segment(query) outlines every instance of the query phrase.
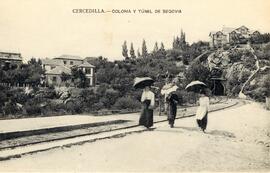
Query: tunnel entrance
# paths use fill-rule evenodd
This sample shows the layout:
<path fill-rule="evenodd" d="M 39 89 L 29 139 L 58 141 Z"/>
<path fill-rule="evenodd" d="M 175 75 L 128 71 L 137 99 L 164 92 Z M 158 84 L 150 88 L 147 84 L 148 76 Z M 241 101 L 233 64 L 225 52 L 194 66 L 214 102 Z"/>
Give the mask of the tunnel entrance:
<path fill-rule="evenodd" d="M 215 95 L 220 96 L 225 95 L 225 88 L 223 84 L 224 79 L 212 79 L 212 83 L 211 90 L 213 95 Z"/>

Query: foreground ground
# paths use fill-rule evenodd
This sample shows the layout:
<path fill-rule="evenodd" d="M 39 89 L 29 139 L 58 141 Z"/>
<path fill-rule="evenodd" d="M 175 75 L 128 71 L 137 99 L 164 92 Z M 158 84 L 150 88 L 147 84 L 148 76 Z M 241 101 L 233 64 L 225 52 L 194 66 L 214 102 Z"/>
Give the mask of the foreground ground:
<path fill-rule="evenodd" d="M 270 112 L 265 110 L 259 104 L 253 103 L 236 108 L 215 112 L 209 114 L 209 125 L 206 135 L 197 130 L 194 118 L 180 119 L 176 121 L 175 128 L 170 129 L 166 123 L 155 124 L 154 130 L 130 134 L 120 138 L 115 138 L 97 141 L 93 143 L 87 143 L 80 145 L 72 146 L 69 148 L 56 149 L 24 156 L 21 158 L 0 162 L 0 171 L 260 171 L 265 170 L 270 171 Z"/>

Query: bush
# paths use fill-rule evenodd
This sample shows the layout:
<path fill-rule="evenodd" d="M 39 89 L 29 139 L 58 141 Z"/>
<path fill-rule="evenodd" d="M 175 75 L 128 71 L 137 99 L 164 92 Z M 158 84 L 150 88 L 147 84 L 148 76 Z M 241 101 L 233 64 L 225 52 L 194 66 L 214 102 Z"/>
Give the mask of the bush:
<path fill-rule="evenodd" d="M 4 115 L 15 115 L 22 112 L 22 110 L 17 106 L 15 102 L 9 101 L 11 102 L 6 103 L 4 107 L 3 108 Z"/>
<path fill-rule="evenodd" d="M 71 113 L 73 114 L 80 113 L 82 112 L 83 108 L 81 101 L 77 99 L 71 99 L 73 100 L 68 100 L 66 103 L 66 110 Z"/>
<path fill-rule="evenodd" d="M 56 98 L 56 92 L 54 88 L 52 87 L 48 87 L 50 88 L 43 88 L 39 91 L 36 93 L 35 97 L 39 97 L 44 98 L 52 99 Z"/>
<path fill-rule="evenodd" d="M 140 108 L 141 106 L 140 102 L 135 99 L 130 97 L 131 96 L 126 96 L 128 97 L 123 97 L 118 99 L 115 104 L 114 107 L 117 109 L 125 109 L 132 110 Z"/>
<path fill-rule="evenodd" d="M 30 95 L 29 97 L 28 94 L 25 93 L 23 89 L 13 89 L 15 90 L 11 90 L 8 92 L 12 93 L 11 99 L 15 101 L 14 102 L 18 103 L 23 104 L 29 99 L 30 99 Z"/>
<path fill-rule="evenodd" d="M 192 81 L 198 80 L 207 84 L 210 83 L 209 79 L 211 74 L 209 69 L 201 64 L 196 62 L 189 66 L 189 67 L 185 73 L 185 74 L 187 81 L 185 82 L 190 83 Z"/>
<path fill-rule="evenodd" d="M 179 90 L 175 93 L 178 95 L 180 102 L 179 104 L 181 105 L 185 103 L 193 104 L 197 102 L 196 101 L 198 97 L 196 93 L 192 92 L 188 92 L 185 90 Z"/>
<path fill-rule="evenodd" d="M 92 108 L 95 112 L 96 111 L 100 110 L 104 108 L 104 104 L 101 102 L 96 102 L 98 103 L 94 103 L 92 106 Z"/>
<path fill-rule="evenodd" d="M 40 104 L 32 103 L 27 102 L 24 108 L 25 108 L 25 110 L 28 116 L 29 115 L 40 115 L 41 113 L 41 108 Z"/>
<path fill-rule="evenodd" d="M 258 88 L 249 92 L 248 93 L 249 96 L 253 99 L 260 102 L 264 102 L 265 100 L 265 96 L 264 92 L 265 93 L 270 89 L 264 88 Z"/>

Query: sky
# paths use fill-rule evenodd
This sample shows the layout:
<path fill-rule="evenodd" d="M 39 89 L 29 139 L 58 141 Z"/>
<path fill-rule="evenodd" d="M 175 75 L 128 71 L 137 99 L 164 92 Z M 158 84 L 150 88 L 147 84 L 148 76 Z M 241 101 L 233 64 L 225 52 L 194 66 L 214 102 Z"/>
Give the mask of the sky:
<path fill-rule="evenodd" d="M 186 40 L 191 43 L 201 40 L 205 41 L 209 40 L 209 32 L 214 31 L 221 30 L 223 26 L 232 27 L 239 27 L 243 25 L 261 32 L 270 32 L 270 0 L 169 0 L 165 1 L 149 0 L 51 0 L 44 1 L 40 0 L 0 0 L 0 51 L 20 52 L 25 60 L 29 60 L 31 57 L 42 58 L 48 57 L 53 58 L 64 54 L 77 55 L 83 57 L 91 57 L 102 56 L 112 60 L 116 60 L 123 59 L 122 54 L 122 44 L 126 40 L 129 48 L 132 41 L 135 51 L 141 50 L 142 40 L 145 39 L 149 51 L 152 51 L 155 42 L 163 42 L 166 49 L 172 48 L 172 41 L 175 36 L 180 35 L 181 29 L 186 33 Z M 135 9 L 137 13 L 72 13 L 73 9 L 103 9 L 104 11 L 131 10 Z M 168 14 L 154 12 L 158 9 L 181 10 L 181 13 L 174 13 Z M 143 14 L 138 12 L 139 9 L 151 10 L 152 14 Z"/>

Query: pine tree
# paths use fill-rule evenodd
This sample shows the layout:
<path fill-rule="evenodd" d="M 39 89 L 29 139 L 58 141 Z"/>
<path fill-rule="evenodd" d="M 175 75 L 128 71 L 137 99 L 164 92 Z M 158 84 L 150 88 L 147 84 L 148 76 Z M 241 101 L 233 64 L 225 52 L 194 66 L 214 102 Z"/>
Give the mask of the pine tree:
<path fill-rule="evenodd" d="M 127 60 L 128 58 L 128 54 L 127 43 L 125 40 L 124 43 L 122 46 L 122 54 Z"/>
<path fill-rule="evenodd" d="M 146 58 L 148 54 L 147 49 L 146 42 L 143 38 L 142 49 L 142 57 L 145 58 Z"/>
<path fill-rule="evenodd" d="M 176 49 L 176 40 L 174 36 L 173 40 L 173 44 L 172 45 L 173 49 Z"/>
<path fill-rule="evenodd" d="M 165 48 L 163 42 L 161 42 L 161 45 L 160 50 L 164 50 L 165 52 Z"/>
<path fill-rule="evenodd" d="M 181 46 L 182 46 L 186 44 L 185 35 L 185 34 L 181 28 L 180 42 Z"/>
<path fill-rule="evenodd" d="M 161 42 L 161 45 L 159 51 L 162 57 L 165 57 L 166 56 L 166 52 L 163 42 Z"/>
<path fill-rule="evenodd" d="M 156 53 L 159 49 L 158 48 L 158 44 L 159 43 L 155 42 L 154 49 L 153 48 L 153 53 Z"/>
<path fill-rule="evenodd" d="M 187 47 L 187 43 L 185 37 L 186 39 L 186 36 L 182 29 L 181 30 L 180 37 L 178 36 L 177 35 L 175 39 L 174 37 L 173 44 L 173 49 L 178 49 L 183 50 Z"/>
<path fill-rule="evenodd" d="M 133 43 L 131 43 L 130 52 L 130 57 L 133 59 L 137 58 L 136 57 L 135 52 L 133 47 Z"/>
<path fill-rule="evenodd" d="M 141 56 L 141 54 L 138 48 L 137 53 L 137 57 L 140 58 Z"/>

